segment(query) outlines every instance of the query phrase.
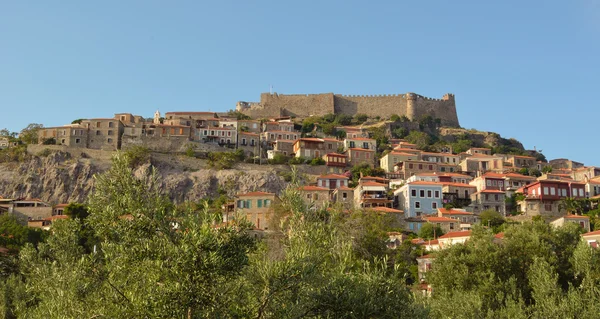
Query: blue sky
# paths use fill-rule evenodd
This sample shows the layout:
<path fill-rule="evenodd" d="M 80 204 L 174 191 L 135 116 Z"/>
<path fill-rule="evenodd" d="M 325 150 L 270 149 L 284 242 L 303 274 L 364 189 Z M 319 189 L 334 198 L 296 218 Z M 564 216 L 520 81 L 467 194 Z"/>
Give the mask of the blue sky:
<path fill-rule="evenodd" d="M 277 93 L 393 94 L 411 92 L 437 98 L 448 92 L 455 93 L 460 123 L 463 127 L 496 132 L 520 140 L 526 148 L 542 149 L 548 159 L 566 157 L 600 167 L 598 116 L 600 56 L 600 2 L 595 0 L 553 1 L 329 1 L 65 1 L 0 1 L 0 126 L 17 132 L 31 122 L 52 126 L 67 124 L 78 118 L 109 117 L 118 112 L 128 112 L 152 118 L 154 111 L 224 111 L 234 108 L 237 101 L 258 101 L 261 92 L 267 92 L 271 84 Z"/>

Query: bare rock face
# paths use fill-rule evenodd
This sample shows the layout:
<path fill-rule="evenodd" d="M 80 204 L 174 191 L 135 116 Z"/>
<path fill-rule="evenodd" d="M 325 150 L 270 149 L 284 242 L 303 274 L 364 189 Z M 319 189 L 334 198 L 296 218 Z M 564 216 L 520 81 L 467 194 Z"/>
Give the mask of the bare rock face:
<path fill-rule="evenodd" d="M 37 198 L 52 204 L 76 202 L 85 202 L 94 187 L 94 174 L 103 173 L 111 164 L 97 160 L 72 157 L 69 153 L 58 151 L 44 157 L 33 156 L 25 162 L 19 163 L 6 163 L 0 164 L 0 196 L 7 198 Z M 152 168 L 156 169 L 161 178 L 163 191 L 176 203 L 187 201 L 198 201 L 205 198 L 213 198 L 222 193 L 232 197 L 239 193 L 255 191 L 279 192 L 287 185 L 274 168 L 262 168 L 258 170 L 249 169 L 243 170 L 239 169 L 217 170 L 204 168 L 191 170 L 177 165 L 155 165 L 148 163 L 137 168 L 134 173 L 139 176 L 149 173 Z"/>

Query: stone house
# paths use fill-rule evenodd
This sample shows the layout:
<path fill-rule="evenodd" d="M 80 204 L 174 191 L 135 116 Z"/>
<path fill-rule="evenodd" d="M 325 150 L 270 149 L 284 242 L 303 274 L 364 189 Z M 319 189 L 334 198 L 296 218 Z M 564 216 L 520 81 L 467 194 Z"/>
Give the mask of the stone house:
<path fill-rule="evenodd" d="M 237 121 L 238 125 L 238 130 L 241 132 L 247 132 L 260 133 L 261 131 L 261 126 L 260 121 L 256 120 L 239 120 Z"/>
<path fill-rule="evenodd" d="M 380 162 L 380 167 L 386 172 L 394 172 L 394 166 L 399 163 L 409 160 L 418 160 L 419 156 L 413 153 L 409 153 L 396 151 L 392 151 L 381 157 Z"/>
<path fill-rule="evenodd" d="M 456 209 L 454 208 L 450 209 L 442 208 L 438 208 L 438 217 L 444 217 L 453 219 L 459 221 L 461 225 L 460 224 L 460 229 L 468 227 L 466 225 L 470 225 L 475 224 L 479 222 L 479 217 L 473 213 L 462 209 Z"/>
<path fill-rule="evenodd" d="M 437 214 L 437 209 L 442 207 L 442 184 L 434 182 L 427 182 L 416 181 L 407 184 L 394 191 L 394 198 L 398 208 L 403 210 L 405 213 L 405 218 L 414 217 Z"/>
<path fill-rule="evenodd" d="M 504 169 L 502 157 L 486 155 L 482 154 L 476 154 L 468 157 L 461 161 L 460 165 L 461 171 L 465 172 L 478 173 L 484 173 L 490 171 L 495 172 L 502 173 Z"/>
<path fill-rule="evenodd" d="M 590 223 L 589 218 L 588 216 L 572 215 L 566 215 L 561 217 L 560 217 L 550 222 L 550 224 L 556 227 L 561 227 L 565 225 L 567 222 L 574 223 L 580 226 L 585 232 L 589 232 L 590 230 Z"/>
<path fill-rule="evenodd" d="M 322 175 L 318 177 L 317 178 L 317 186 L 319 187 L 326 188 L 331 190 L 342 187 L 348 187 L 348 182 L 349 178 L 348 177 L 344 175 L 333 174 L 329 174 L 327 175 Z"/>
<path fill-rule="evenodd" d="M 113 150 L 121 149 L 121 139 L 124 132 L 124 124 L 119 119 L 113 118 L 98 118 L 96 119 L 88 119 L 81 122 L 81 126 L 87 127 L 88 131 L 88 148 L 92 149 Z"/>
<path fill-rule="evenodd" d="M 531 183 L 536 181 L 536 178 L 532 176 L 526 176 L 521 174 L 515 173 L 508 173 L 503 175 L 505 180 L 504 184 L 505 190 L 511 194 L 520 188 L 525 186 Z"/>
<path fill-rule="evenodd" d="M 600 179 L 592 179 L 594 180 L 589 180 L 585 185 L 586 198 L 587 197 L 589 198 L 600 195 Z"/>
<path fill-rule="evenodd" d="M 588 167 L 583 167 L 577 168 L 572 171 L 572 178 L 577 181 L 584 182 L 586 182 L 596 177 L 600 176 L 600 168 L 592 166 L 586 166 Z"/>
<path fill-rule="evenodd" d="M 238 141 L 237 148 L 242 149 L 246 155 L 251 157 L 258 156 L 260 150 L 259 143 L 260 136 L 258 133 L 238 131 L 237 143 Z"/>
<path fill-rule="evenodd" d="M 511 155 L 507 155 L 507 159 L 506 160 L 513 168 L 518 169 L 526 168 L 531 169 L 537 168 L 537 162 L 536 158 L 529 156 Z"/>
<path fill-rule="evenodd" d="M 288 132 L 293 132 L 294 130 L 294 123 L 290 122 L 284 122 L 271 121 L 263 123 L 263 131 L 266 132 L 276 131 L 281 132 L 279 131 Z"/>
<path fill-rule="evenodd" d="M 375 151 L 366 149 L 358 148 L 348 148 L 345 153 L 347 155 L 348 161 L 349 166 L 355 166 L 364 163 L 368 164 L 370 167 L 374 167 L 375 159 Z"/>
<path fill-rule="evenodd" d="M 408 149 L 417 150 L 417 145 L 415 144 L 404 141 L 400 141 L 396 147 L 400 149 L 404 148 Z"/>
<path fill-rule="evenodd" d="M 417 258 L 418 279 L 420 284 L 425 285 L 421 289 L 424 296 L 431 296 L 432 292 L 432 287 L 429 285 L 427 285 L 427 274 L 433 267 L 433 263 L 436 257 L 431 254 L 427 254 Z"/>
<path fill-rule="evenodd" d="M 354 189 L 350 188 L 346 186 L 341 186 L 333 190 L 332 197 L 332 201 L 336 203 L 336 204 L 340 204 L 345 209 L 352 209 L 354 206 Z"/>
<path fill-rule="evenodd" d="M 499 213 L 503 216 L 506 216 L 505 199 L 506 196 L 504 191 L 491 189 L 484 189 L 471 194 L 471 204 L 470 206 L 476 214 L 480 214 L 482 212 L 486 210 L 493 210 Z"/>
<path fill-rule="evenodd" d="M 401 173 L 404 177 L 406 179 L 416 174 L 423 173 L 430 173 L 437 172 L 438 170 L 437 164 L 431 162 L 416 160 L 407 160 L 400 163 L 396 166 L 395 171 Z"/>
<path fill-rule="evenodd" d="M 473 155 L 479 154 L 480 155 L 492 155 L 491 153 L 491 149 L 487 148 L 480 148 L 474 147 L 469 149 L 465 152 L 468 154 Z"/>
<path fill-rule="evenodd" d="M 350 138 L 368 137 L 368 132 L 366 128 L 347 126 L 341 126 L 339 127 L 335 127 L 335 132 L 343 132 L 345 133 L 345 137 Z"/>
<path fill-rule="evenodd" d="M 335 152 L 338 148 L 339 142 L 338 140 L 326 138 L 300 138 L 295 141 L 294 148 L 294 152 L 296 157 L 302 157 L 310 159 L 321 157 L 326 154 Z"/>
<path fill-rule="evenodd" d="M 293 150 L 293 146 L 296 140 L 279 139 L 277 140 L 276 140 L 273 146 L 273 149 L 276 154 L 281 154 L 285 156 L 292 156 L 294 151 Z"/>
<path fill-rule="evenodd" d="M 562 169 L 575 170 L 573 169 L 584 167 L 584 164 L 582 163 L 567 159 L 561 158 L 559 159 L 554 159 L 549 161 L 549 164 L 552 166 L 553 170 L 558 169 Z"/>
<path fill-rule="evenodd" d="M 354 197 L 355 207 L 365 208 L 378 207 L 392 207 L 394 201 L 389 199 L 387 193 L 389 189 L 388 184 L 375 181 L 369 179 L 361 178 L 358 183 L 354 190 Z"/>
<path fill-rule="evenodd" d="M 345 154 L 332 153 L 328 153 L 321 157 L 325 160 L 327 172 L 335 174 L 340 174 L 345 172 L 348 160 Z"/>
<path fill-rule="evenodd" d="M 163 124 L 170 125 L 179 125 L 200 128 L 207 126 L 207 120 L 212 119 L 216 119 L 218 115 L 214 112 L 167 112 L 164 119 Z M 216 125 L 213 124 L 213 126 L 218 126 L 218 124 Z"/>
<path fill-rule="evenodd" d="M 351 149 L 353 148 L 369 150 L 376 151 L 377 149 L 376 140 L 374 139 L 362 137 L 358 137 L 352 138 L 346 137 L 343 142 L 344 151 L 345 150 Z"/>
<path fill-rule="evenodd" d="M 256 229 L 263 230 L 267 230 L 273 214 L 273 205 L 279 201 L 278 197 L 273 193 L 263 192 L 251 192 L 243 194 L 238 194 L 235 198 L 235 211 L 236 215 L 245 218 L 254 225 Z"/>
<path fill-rule="evenodd" d="M 38 132 L 38 140 L 39 144 L 43 144 L 46 140 L 50 139 L 54 139 L 57 145 L 64 145 L 70 147 L 75 147 L 88 148 L 88 128 L 81 124 L 72 124 L 59 127 L 53 127 L 41 128 Z"/>
<path fill-rule="evenodd" d="M 300 195 L 304 201 L 307 206 L 313 209 L 322 209 L 328 207 L 331 200 L 330 190 L 329 188 L 314 186 L 301 186 L 300 189 Z"/>
<path fill-rule="evenodd" d="M 458 220 L 447 217 L 439 216 L 424 216 L 423 218 L 426 222 L 436 225 L 434 226 L 439 226 L 443 231 L 445 233 L 456 231 L 459 231 L 460 229 L 461 224 Z"/>

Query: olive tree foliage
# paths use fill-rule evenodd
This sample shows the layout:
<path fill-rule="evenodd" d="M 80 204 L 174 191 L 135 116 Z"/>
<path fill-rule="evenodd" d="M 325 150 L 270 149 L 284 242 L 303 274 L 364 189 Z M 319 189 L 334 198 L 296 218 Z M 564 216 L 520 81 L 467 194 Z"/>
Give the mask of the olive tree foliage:
<path fill-rule="evenodd" d="M 191 318 L 214 317 L 227 312 L 222 301 L 229 292 L 225 288 L 227 283 L 236 279 L 249 261 L 248 255 L 255 247 L 255 241 L 246 234 L 247 225 L 242 222 L 235 225 L 221 225 L 215 222 L 220 217 L 206 211 L 180 211 L 161 193 L 161 183 L 155 172 L 136 178 L 127 156 L 118 153 L 113 159 L 113 167 L 104 174 L 96 176 L 95 190 L 88 202 L 89 215 L 85 220 L 77 219 L 60 221 L 53 225 L 53 235 L 36 250 L 30 246 L 21 251 L 21 271 L 25 280 L 27 299 L 12 303 L 11 311 L 19 317 L 28 318 Z M 89 253 L 78 243 L 83 223 L 94 230 L 98 243 Z"/>
<path fill-rule="evenodd" d="M 597 317 L 600 307 L 597 302 L 591 302 L 600 298 L 600 290 L 597 286 L 600 282 L 600 252 L 589 247 L 580 238 L 581 231 L 577 225 L 571 224 L 555 229 L 541 221 L 523 225 L 507 227 L 502 242 L 495 241 L 491 231 L 480 228 L 475 229 L 471 238 L 465 245 L 455 245 L 448 249 L 438 253 L 432 270 L 428 275 L 428 281 L 435 287 L 433 296 L 429 302 L 432 318 L 574 318 Z"/>
<path fill-rule="evenodd" d="M 237 307 L 235 312 L 239 317 L 252 318 L 426 318 L 426 310 L 415 302 L 404 282 L 404 273 L 395 268 L 390 269 L 386 258 L 369 255 L 364 258 L 364 254 L 355 249 L 358 244 L 368 248 L 373 241 L 355 237 L 353 233 L 348 232 L 346 216 L 336 210 L 317 210 L 305 204 L 299 194 L 296 182 L 282 192 L 281 203 L 278 208 L 282 220 L 279 235 L 263 242 L 260 249 L 251 256 L 250 266 L 245 269 L 242 280 L 230 284 L 236 288 L 231 291 L 246 292 L 233 295 L 229 303 Z M 356 224 L 355 220 L 349 220 L 350 225 Z"/>

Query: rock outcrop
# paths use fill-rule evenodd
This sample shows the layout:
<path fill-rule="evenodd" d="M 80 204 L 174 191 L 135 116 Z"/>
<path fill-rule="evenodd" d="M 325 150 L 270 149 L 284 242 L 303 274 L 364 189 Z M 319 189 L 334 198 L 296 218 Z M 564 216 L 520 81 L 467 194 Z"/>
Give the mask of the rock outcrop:
<path fill-rule="evenodd" d="M 56 151 L 44 156 L 32 156 L 23 162 L 17 163 L 0 163 L 0 196 L 7 198 L 37 198 L 52 204 L 76 202 L 84 202 L 92 191 L 94 187 L 94 175 L 106 171 L 110 166 L 110 162 L 105 160 L 77 157 L 67 152 Z M 222 193 L 231 196 L 236 194 L 258 190 L 262 191 L 277 192 L 281 191 L 286 184 L 278 173 L 277 167 L 271 166 L 263 166 L 258 169 L 249 170 L 243 166 L 239 169 L 217 170 L 205 168 L 202 160 L 188 159 L 184 161 L 172 160 L 167 163 L 163 157 L 137 168 L 136 174 L 143 174 L 152 168 L 156 168 L 161 177 L 163 190 L 174 202 L 195 201 L 205 198 L 215 197 Z M 189 167 L 190 162 L 195 163 L 195 167 Z"/>

